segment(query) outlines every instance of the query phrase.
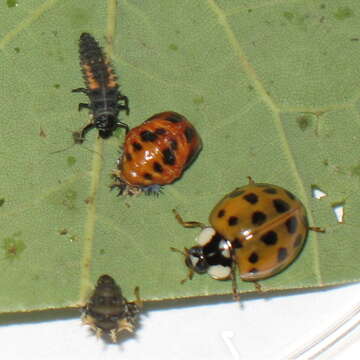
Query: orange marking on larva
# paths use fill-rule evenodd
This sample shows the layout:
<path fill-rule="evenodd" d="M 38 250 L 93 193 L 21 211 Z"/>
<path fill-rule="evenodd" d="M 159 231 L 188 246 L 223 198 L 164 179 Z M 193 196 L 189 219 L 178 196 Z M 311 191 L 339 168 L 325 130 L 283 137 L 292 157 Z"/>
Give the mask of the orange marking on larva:
<path fill-rule="evenodd" d="M 107 87 L 112 88 L 118 88 L 117 77 L 114 72 L 111 66 L 108 62 L 106 62 L 108 73 L 108 78 Z"/>
<path fill-rule="evenodd" d="M 95 78 L 93 74 L 91 66 L 90 66 L 86 64 L 82 64 L 83 71 L 84 73 L 88 88 L 91 90 L 99 89 L 101 87 L 97 80 Z"/>

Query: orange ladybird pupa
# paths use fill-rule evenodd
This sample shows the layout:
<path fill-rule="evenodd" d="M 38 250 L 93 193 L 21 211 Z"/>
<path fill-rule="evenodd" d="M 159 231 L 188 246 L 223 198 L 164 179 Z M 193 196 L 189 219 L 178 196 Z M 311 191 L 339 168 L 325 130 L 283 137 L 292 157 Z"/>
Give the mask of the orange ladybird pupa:
<path fill-rule="evenodd" d="M 195 127 L 183 116 L 175 112 L 167 111 L 152 116 L 142 124 L 130 130 L 125 139 L 122 155 L 118 162 L 118 167 L 113 173 L 115 181 L 112 187 L 117 187 L 122 195 L 134 195 L 143 192 L 147 194 L 152 193 L 158 193 L 163 185 L 171 184 L 178 179 L 194 160 L 201 149 L 202 145 L 201 139 Z"/>

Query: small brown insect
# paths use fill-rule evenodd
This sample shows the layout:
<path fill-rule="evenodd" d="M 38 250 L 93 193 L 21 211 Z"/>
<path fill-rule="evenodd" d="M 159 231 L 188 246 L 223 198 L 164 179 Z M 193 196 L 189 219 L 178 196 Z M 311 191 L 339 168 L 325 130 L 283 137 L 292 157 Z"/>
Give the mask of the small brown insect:
<path fill-rule="evenodd" d="M 95 289 L 88 302 L 82 310 L 83 312 L 82 319 L 84 324 L 89 325 L 92 330 L 96 333 L 97 337 L 105 335 L 109 336 L 114 343 L 117 342 L 120 332 L 124 331 L 133 332 L 138 314 L 142 306 L 142 302 L 139 297 L 139 287 L 135 288 L 136 301 L 132 302 L 128 302 L 126 298 L 123 297 L 121 290 L 112 277 L 108 275 L 101 275 L 98 280 Z"/>

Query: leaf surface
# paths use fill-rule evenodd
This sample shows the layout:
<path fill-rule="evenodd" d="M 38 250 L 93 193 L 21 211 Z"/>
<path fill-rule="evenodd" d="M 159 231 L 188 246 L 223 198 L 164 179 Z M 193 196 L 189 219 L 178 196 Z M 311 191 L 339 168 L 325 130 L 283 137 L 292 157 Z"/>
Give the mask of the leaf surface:
<path fill-rule="evenodd" d="M 197 230 L 187 230 L 177 224 L 171 211 L 174 207 L 188 220 L 206 222 L 211 209 L 223 195 L 245 184 L 249 175 L 257 181 L 277 184 L 295 193 L 306 205 L 311 225 L 326 227 L 326 234 L 310 234 L 304 250 L 297 261 L 282 273 L 261 283 L 264 289 L 285 289 L 331 285 L 359 280 L 360 236 L 359 215 L 360 209 L 359 105 L 360 87 L 360 29 L 359 25 L 360 3 L 354 0 L 325 2 L 316 0 L 188 1 L 166 0 L 153 2 L 121 0 L 75 2 L 68 0 L 3 1 L 0 7 L 1 101 L 2 109 L 0 152 L 0 215 L 2 232 L 0 238 L 0 312 L 79 306 L 100 274 L 108 273 L 118 281 L 127 297 L 132 298 L 133 287 L 140 286 L 143 300 L 153 300 L 230 293 L 231 283 L 212 280 L 206 276 L 197 276 L 183 285 L 178 282 L 187 275 L 183 259 L 168 248 L 192 247 Z M 199 129 L 204 145 L 201 154 L 180 180 L 164 189 L 164 194 L 157 199 L 148 197 L 122 198 L 109 191 L 110 173 L 115 166 L 124 135 L 122 130 L 106 142 L 97 138 L 97 131 L 90 132 L 84 145 L 72 146 L 71 132 L 79 128 L 89 120 L 88 112 L 77 113 L 77 103 L 87 101 L 83 95 L 70 93 L 71 89 L 83 86 L 78 60 L 78 37 L 84 31 L 92 33 L 112 57 L 123 91 L 130 99 L 131 115 L 122 117 L 132 128 L 159 111 L 172 110 L 183 114 Z M 340 203 L 345 209 L 343 223 L 337 222 L 332 208 Z M 321 199 L 312 198 L 312 188 L 320 188 L 328 195 Z M 241 282 L 239 291 L 253 291 L 253 284 Z"/>

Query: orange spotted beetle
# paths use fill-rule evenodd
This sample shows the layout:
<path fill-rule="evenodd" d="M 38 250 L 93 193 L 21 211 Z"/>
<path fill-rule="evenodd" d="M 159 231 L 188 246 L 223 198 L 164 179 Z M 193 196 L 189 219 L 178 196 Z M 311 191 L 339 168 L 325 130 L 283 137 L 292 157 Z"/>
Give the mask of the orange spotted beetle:
<path fill-rule="evenodd" d="M 209 218 L 211 226 L 192 221 L 188 222 L 183 220 L 179 214 L 174 210 L 177 221 L 183 226 L 189 228 L 198 227 L 203 228 L 196 240 L 199 244 L 183 252 L 171 247 L 171 249 L 185 254 L 185 262 L 189 270 L 189 279 L 195 273 L 207 273 L 213 278 L 219 280 L 233 279 L 233 295 L 237 298 L 237 293 L 235 271 L 237 266 L 242 280 L 255 282 L 272 276 L 280 272 L 292 263 L 298 256 L 305 242 L 309 230 L 322 232 L 326 231 L 317 227 L 309 227 L 305 208 L 301 201 L 284 188 L 272 184 L 256 183 L 250 178 L 250 183 L 234 190 L 219 201 L 210 214 Z"/>

